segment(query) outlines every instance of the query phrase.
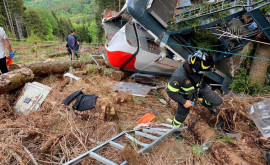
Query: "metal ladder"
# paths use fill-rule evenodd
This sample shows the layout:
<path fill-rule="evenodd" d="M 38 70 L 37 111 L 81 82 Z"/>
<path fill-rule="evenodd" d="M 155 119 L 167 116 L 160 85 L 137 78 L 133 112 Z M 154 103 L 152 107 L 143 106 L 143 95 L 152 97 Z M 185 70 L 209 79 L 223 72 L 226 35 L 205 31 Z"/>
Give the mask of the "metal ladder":
<path fill-rule="evenodd" d="M 208 3 L 210 4 L 206 7 L 200 7 L 193 9 L 192 10 L 192 6 L 186 8 L 176 15 L 177 20 L 176 23 L 193 20 L 193 19 L 197 19 L 203 17 L 209 16 L 213 14 L 222 12 L 230 10 L 238 10 L 238 11 L 253 7 L 255 9 L 260 8 L 269 4 L 270 3 L 266 0 L 261 0 L 252 4 L 250 4 L 249 0 L 246 1 L 246 2 L 242 0 L 236 0 L 232 1 L 224 0 L 219 2 L 213 3 Z"/>
<path fill-rule="evenodd" d="M 90 157 L 98 161 L 107 165 L 118 165 L 118 164 L 98 154 L 97 152 L 101 150 L 108 144 L 113 147 L 120 150 L 120 151 L 124 149 L 125 146 L 116 142 L 118 140 L 123 136 L 124 136 L 132 142 L 142 147 L 143 148 L 136 152 L 140 154 L 143 152 L 148 150 L 160 141 L 175 131 L 181 131 L 187 128 L 188 127 L 183 127 L 179 128 L 168 124 L 158 124 L 157 126 L 138 129 L 136 130 L 129 130 L 121 133 L 107 141 L 92 149 L 85 153 L 66 163 L 63 165 L 73 165 L 79 163 L 85 159 Z M 153 142 L 149 144 L 141 142 L 137 139 L 131 135 L 130 134 L 134 133 L 137 137 L 141 137 L 149 139 L 154 140 Z M 124 165 L 128 163 L 125 161 L 120 164 Z M 151 135 L 154 134 L 156 135 Z"/>

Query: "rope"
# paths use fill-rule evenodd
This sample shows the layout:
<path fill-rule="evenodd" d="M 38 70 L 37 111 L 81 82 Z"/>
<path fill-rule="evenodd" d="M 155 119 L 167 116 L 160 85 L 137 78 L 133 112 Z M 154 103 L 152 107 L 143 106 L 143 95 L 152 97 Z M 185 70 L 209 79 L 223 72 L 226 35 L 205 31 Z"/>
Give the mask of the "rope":
<path fill-rule="evenodd" d="M 232 55 L 237 56 L 250 58 L 257 59 L 261 60 L 270 61 L 270 59 L 259 57 L 250 56 L 242 54 L 227 52 L 221 51 L 210 49 L 204 48 L 188 45 L 179 44 L 171 43 L 167 42 L 169 43 L 165 43 L 165 44 L 177 46 L 181 46 L 184 47 L 197 49 L 206 51 L 218 53 L 222 53 L 228 55 Z M 103 23 L 104 27 L 105 26 L 111 27 L 109 28 L 113 30 L 111 31 L 120 32 L 126 35 L 131 37 L 136 38 L 136 36 L 132 35 L 134 34 L 127 33 L 117 29 L 109 25 L 107 25 Z M 148 40 L 144 37 L 138 37 L 141 40 Z M 162 41 L 150 40 L 151 41 L 156 42 L 163 43 Z"/>

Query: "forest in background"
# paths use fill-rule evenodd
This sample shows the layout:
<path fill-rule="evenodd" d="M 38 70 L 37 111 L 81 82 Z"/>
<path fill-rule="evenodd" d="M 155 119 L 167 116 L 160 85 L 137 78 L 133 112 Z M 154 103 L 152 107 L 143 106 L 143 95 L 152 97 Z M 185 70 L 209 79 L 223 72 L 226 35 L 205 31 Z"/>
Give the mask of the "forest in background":
<path fill-rule="evenodd" d="M 66 41 L 66 38 L 72 28 L 74 28 L 78 31 L 76 35 L 79 41 L 89 43 L 99 43 L 104 42 L 103 30 L 101 25 L 102 13 L 106 7 L 112 10 L 119 10 L 119 3 L 125 3 L 124 0 L 64 0 L 66 1 L 58 0 L 2 0 L 0 3 L 0 26 L 4 28 L 10 38 L 15 38 L 21 40 L 25 39 L 28 41 L 36 41 L 40 40 L 47 41 Z"/>

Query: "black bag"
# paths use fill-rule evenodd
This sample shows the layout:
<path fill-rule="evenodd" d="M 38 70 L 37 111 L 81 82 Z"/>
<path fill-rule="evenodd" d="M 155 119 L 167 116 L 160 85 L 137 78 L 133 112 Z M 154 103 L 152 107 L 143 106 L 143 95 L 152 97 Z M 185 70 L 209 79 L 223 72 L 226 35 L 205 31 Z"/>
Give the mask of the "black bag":
<path fill-rule="evenodd" d="M 95 95 L 87 95 L 83 94 L 82 90 L 79 90 L 75 92 L 68 96 L 62 103 L 65 105 L 69 105 L 71 101 L 72 102 L 75 98 L 77 98 L 75 103 L 72 106 L 73 109 L 81 111 L 89 110 L 95 107 L 96 103 L 97 96 Z"/>
<path fill-rule="evenodd" d="M 84 93 L 80 90 L 77 91 L 68 96 L 62 103 L 62 104 L 67 105 L 71 103 L 69 102 L 71 102 L 80 95 Z"/>
<path fill-rule="evenodd" d="M 73 104 L 72 108 L 76 110 L 81 111 L 89 110 L 95 107 L 96 103 L 97 96 L 95 95 L 86 95 L 82 94 L 78 96 L 75 103 Z"/>

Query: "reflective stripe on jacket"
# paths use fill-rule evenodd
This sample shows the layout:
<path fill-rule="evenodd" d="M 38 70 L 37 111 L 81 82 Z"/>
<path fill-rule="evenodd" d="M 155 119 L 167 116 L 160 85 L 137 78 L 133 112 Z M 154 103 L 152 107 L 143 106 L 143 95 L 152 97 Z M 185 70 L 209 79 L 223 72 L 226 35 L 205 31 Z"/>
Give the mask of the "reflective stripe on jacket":
<path fill-rule="evenodd" d="M 181 103 L 182 105 L 185 104 L 186 100 L 189 99 L 194 99 L 195 94 L 196 96 L 196 92 L 195 88 L 189 79 L 185 70 L 182 65 L 175 70 L 170 79 L 168 83 L 167 90 L 168 95 L 175 101 Z M 190 76 L 196 84 L 197 87 L 201 87 L 200 86 L 203 76 L 202 74 L 198 74 L 194 73 L 195 74 L 191 74 Z"/>

